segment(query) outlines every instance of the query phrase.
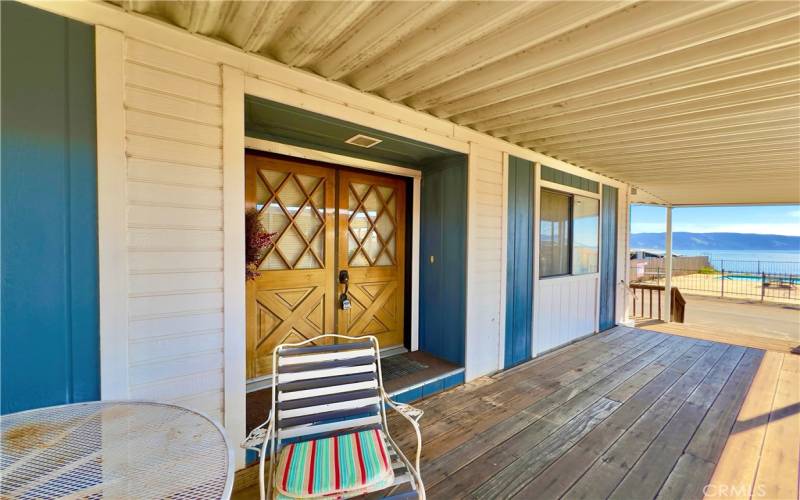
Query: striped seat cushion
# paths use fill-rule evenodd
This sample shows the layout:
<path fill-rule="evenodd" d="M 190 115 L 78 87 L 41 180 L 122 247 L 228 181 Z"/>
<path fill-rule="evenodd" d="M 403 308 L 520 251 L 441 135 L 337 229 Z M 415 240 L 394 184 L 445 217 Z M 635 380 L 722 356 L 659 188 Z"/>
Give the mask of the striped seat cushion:
<path fill-rule="evenodd" d="M 389 484 L 393 481 L 393 474 L 388 451 L 382 431 L 377 428 L 335 436 L 290 444 L 283 448 L 278 459 L 276 474 L 276 488 L 280 497 L 295 498 L 348 497 L 354 492 L 370 491 L 373 486 Z"/>

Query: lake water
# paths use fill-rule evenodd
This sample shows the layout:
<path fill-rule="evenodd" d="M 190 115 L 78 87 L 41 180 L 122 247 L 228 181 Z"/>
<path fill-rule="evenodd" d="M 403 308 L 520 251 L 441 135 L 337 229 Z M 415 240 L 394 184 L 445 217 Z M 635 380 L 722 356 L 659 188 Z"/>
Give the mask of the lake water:
<path fill-rule="evenodd" d="M 704 255 L 709 257 L 713 267 L 719 270 L 723 268 L 727 271 L 746 273 L 759 273 L 764 272 L 774 274 L 800 275 L 800 252 L 794 251 L 752 251 L 730 250 L 715 250 L 711 251 L 674 249 L 673 254 L 687 256 L 699 256 Z M 642 249 L 656 253 L 663 254 L 663 250 Z"/>

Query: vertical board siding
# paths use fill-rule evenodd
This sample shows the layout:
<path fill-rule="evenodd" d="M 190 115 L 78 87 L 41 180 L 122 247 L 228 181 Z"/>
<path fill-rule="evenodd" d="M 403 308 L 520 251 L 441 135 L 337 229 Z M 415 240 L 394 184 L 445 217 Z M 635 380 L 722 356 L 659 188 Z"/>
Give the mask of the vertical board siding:
<path fill-rule="evenodd" d="M 502 247 L 503 229 L 503 155 L 501 151 L 471 144 L 469 162 L 469 175 L 468 272 L 466 371 L 467 380 L 498 370 L 500 358 L 501 316 L 501 298 L 503 282 L 502 272 L 504 255 Z"/>
<path fill-rule="evenodd" d="M 130 38 L 126 41 L 125 86 L 127 172 L 129 287 L 129 385 L 131 398 L 164 401 L 183 405 L 205 412 L 221 424 L 223 415 L 223 321 L 222 144 L 221 72 L 218 65 Z"/>
<path fill-rule="evenodd" d="M 534 167 L 532 162 L 509 156 L 508 208 L 508 232 L 506 282 L 506 306 L 504 367 L 509 367 L 529 359 L 531 355 L 531 336 L 533 305 L 534 211 Z"/>
<path fill-rule="evenodd" d="M 573 341 L 595 332 L 597 313 L 597 299 L 599 276 L 595 274 L 545 279 L 539 281 L 537 307 L 534 313 L 534 331 L 533 352 L 537 355 Z"/>
<path fill-rule="evenodd" d="M 94 33 L 93 27 L 14 2 L 2 2 L 2 58 L 2 202 L 2 307 L 0 375 L 1 414 L 54 405 L 100 399 L 97 213 L 97 180 Z"/>
<path fill-rule="evenodd" d="M 601 332 L 616 325 L 617 260 L 618 256 L 617 252 L 618 230 L 617 223 L 618 217 L 618 189 L 607 185 L 603 185 L 602 205 L 601 214 L 602 219 L 601 230 L 601 252 L 602 260 L 600 264 L 601 281 L 600 296 L 599 327 Z"/>
<path fill-rule="evenodd" d="M 467 216 L 466 194 L 467 190 L 467 173 L 466 158 L 460 155 L 451 159 L 436 162 L 424 168 L 421 184 L 420 271 L 420 285 L 419 302 L 420 312 L 419 345 L 421 349 L 459 365 L 463 365 L 465 354 L 465 299 L 466 277 L 464 271 L 466 266 L 467 252 L 466 246 Z"/>

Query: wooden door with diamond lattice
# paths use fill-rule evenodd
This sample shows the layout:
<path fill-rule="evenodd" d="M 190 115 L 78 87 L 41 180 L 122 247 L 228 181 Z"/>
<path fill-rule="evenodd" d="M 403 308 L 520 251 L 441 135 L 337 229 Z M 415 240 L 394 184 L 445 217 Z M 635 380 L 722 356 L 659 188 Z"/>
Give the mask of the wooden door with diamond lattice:
<path fill-rule="evenodd" d="M 247 153 L 245 197 L 247 209 L 256 209 L 265 231 L 276 233 L 274 245 L 262 255 L 258 268 L 259 276 L 247 282 L 247 379 L 272 374 L 272 353 L 276 345 L 286 342 L 296 342 L 334 331 L 334 248 L 335 226 L 334 215 L 335 187 L 335 170 L 315 165 Z"/>
<path fill-rule="evenodd" d="M 349 298 L 351 306 L 349 310 L 339 309 L 338 329 L 342 334 L 354 336 L 373 335 L 378 338 L 380 346 L 384 348 L 403 344 L 404 322 L 405 182 L 396 178 L 341 170 L 339 180 L 339 207 L 338 256 L 339 270 L 347 270 L 349 274 Z"/>

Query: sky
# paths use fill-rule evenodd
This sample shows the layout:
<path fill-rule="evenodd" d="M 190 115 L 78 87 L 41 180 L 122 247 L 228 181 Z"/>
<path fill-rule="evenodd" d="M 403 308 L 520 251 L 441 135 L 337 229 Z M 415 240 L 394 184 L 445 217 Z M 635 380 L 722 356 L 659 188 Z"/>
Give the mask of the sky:
<path fill-rule="evenodd" d="M 725 232 L 800 236 L 800 205 L 783 205 L 779 206 L 698 207 L 673 208 L 673 232 L 692 232 L 696 233 Z M 665 216 L 666 209 L 658 206 L 642 205 L 632 205 L 631 210 L 631 233 L 666 232 Z"/>

